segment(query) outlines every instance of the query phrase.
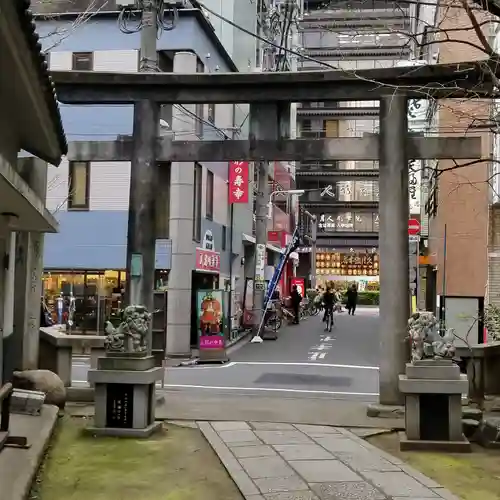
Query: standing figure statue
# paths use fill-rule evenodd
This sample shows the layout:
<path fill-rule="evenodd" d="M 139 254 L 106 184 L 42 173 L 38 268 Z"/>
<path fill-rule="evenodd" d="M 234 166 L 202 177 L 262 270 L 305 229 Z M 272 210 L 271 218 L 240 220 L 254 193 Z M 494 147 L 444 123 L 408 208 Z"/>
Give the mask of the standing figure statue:
<path fill-rule="evenodd" d="M 147 310 L 145 306 L 137 305 L 132 305 L 125 308 L 123 312 L 123 318 L 118 328 L 114 328 L 112 324 L 108 321 L 105 329 L 107 336 L 105 343 L 106 347 L 109 352 L 123 352 L 142 353 L 147 351 L 147 335 L 150 327 L 151 315 Z"/>

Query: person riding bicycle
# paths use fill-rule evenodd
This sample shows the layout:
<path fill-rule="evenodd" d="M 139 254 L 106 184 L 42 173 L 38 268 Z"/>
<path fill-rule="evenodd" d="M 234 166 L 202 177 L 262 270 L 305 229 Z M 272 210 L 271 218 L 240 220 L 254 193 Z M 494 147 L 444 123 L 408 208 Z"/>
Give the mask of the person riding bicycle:
<path fill-rule="evenodd" d="M 324 314 L 323 321 L 326 322 L 327 316 L 328 314 L 333 315 L 333 311 L 336 300 L 335 294 L 331 292 L 330 288 L 327 288 L 324 294 L 323 295 L 323 303 L 325 312 Z"/>

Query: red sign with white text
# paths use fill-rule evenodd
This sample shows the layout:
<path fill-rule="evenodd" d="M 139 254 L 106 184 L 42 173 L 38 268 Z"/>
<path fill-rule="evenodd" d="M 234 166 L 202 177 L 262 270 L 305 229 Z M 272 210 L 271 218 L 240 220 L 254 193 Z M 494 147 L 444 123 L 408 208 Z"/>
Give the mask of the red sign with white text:
<path fill-rule="evenodd" d="M 290 291 L 295 285 L 297 288 L 297 290 L 299 294 L 303 297 L 304 297 L 305 289 L 305 282 L 304 278 L 303 278 L 294 277 L 290 278 Z"/>
<path fill-rule="evenodd" d="M 240 161 L 230 162 L 229 175 L 229 204 L 238 203 L 248 203 L 249 199 L 249 166 L 248 162 Z"/>
<path fill-rule="evenodd" d="M 196 270 L 201 271 L 214 272 L 218 273 L 220 270 L 220 253 L 212 251 L 199 248 L 196 248 Z"/>

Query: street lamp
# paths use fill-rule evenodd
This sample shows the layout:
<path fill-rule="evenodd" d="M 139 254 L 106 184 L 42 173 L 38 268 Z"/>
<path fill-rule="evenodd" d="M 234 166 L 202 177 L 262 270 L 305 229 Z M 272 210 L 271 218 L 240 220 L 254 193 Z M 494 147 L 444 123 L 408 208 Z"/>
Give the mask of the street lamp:
<path fill-rule="evenodd" d="M 280 190 L 274 191 L 270 194 L 268 206 L 268 219 L 272 219 L 272 201 L 273 197 L 279 194 L 286 195 L 286 196 L 291 195 L 295 195 L 299 196 L 305 193 L 305 189 L 292 189 L 290 190 Z"/>

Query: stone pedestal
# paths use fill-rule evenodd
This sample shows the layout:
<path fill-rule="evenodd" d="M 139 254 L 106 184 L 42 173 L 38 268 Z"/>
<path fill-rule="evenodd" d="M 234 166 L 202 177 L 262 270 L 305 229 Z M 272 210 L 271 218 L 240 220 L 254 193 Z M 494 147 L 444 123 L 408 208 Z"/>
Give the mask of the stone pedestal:
<path fill-rule="evenodd" d="M 153 432 L 160 428 L 161 424 L 155 421 L 155 383 L 163 378 L 163 369 L 155 366 L 154 357 L 146 355 L 142 356 L 136 353 L 130 354 L 109 354 L 105 357 L 98 359 L 97 368 L 89 370 L 88 381 L 95 386 L 95 412 L 94 425 L 86 429 L 90 434 L 97 435 L 142 438 L 149 437 Z"/>
<path fill-rule="evenodd" d="M 461 401 L 462 393 L 466 392 L 468 387 L 467 375 L 461 375 L 458 366 L 447 360 L 422 360 L 406 366 L 406 375 L 399 375 L 399 389 L 405 396 L 405 421 L 406 435 L 401 439 L 400 446 L 401 450 L 433 450 L 470 452 L 470 444 L 464 436 L 462 430 L 462 408 Z"/>

